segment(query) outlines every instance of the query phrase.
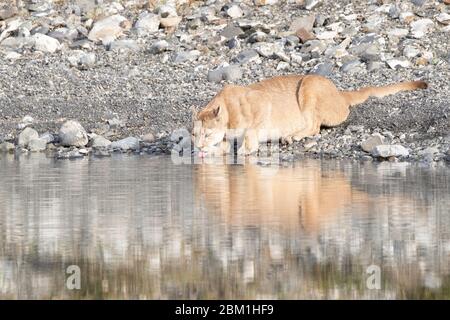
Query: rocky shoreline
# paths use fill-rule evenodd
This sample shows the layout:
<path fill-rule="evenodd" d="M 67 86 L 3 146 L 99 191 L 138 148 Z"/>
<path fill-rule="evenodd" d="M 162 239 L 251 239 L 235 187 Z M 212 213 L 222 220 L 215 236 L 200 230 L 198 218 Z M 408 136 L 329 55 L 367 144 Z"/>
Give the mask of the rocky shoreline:
<path fill-rule="evenodd" d="M 293 1 L 260 0 L 254 1 L 159 1 L 126 0 L 122 1 L 65 1 L 33 0 L 0 5 L 0 152 L 45 152 L 59 159 L 109 155 L 113 152 L 168 154 L 181 139 L 180 127 L 189 129 L 191 122 L 191 107 L 202 108 L 225 83 L 248 84 L 274 75 L 315 73 L 330 77 L 341 89 L 353 89 L 370 85 L 383 85 L 397 81 L 423 79 L 429 83 L 430 89 L 403 93 L 381 99 L 372 99 L 353 109 L 347 122 L 337 128 L 323 128 L 320 134 L 281 148 L 281 160 L 288 161 L 304 157 L 357 159 L 363 161 L 383 160 L 450 163 L 450 84 L 450 6 L 448 1 L 338 1 L 301 0 Z"/>

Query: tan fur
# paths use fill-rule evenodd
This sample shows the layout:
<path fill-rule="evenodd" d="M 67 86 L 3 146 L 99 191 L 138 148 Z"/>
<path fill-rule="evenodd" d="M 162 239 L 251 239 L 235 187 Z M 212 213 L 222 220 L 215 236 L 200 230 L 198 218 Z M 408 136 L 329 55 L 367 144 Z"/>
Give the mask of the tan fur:
<path fill-rule="evenodd" d="M 230 147 L 223 142 L 227 129 L 238 129 L 238 134 L 244 135 L 244 142 L 239 152 L 247 154 L 257 151 L 260 142 L 264 142 L 264 138 L 257 135 L 262 130 L 278 131 L 279 137 L 289 142 L 319 133 L 321 126 L 337 126 L 346 120 L 350 111 L 349 107 L 362 103 L 370 97 L 382 97 L 402 91 L 427 88 L 427 84 L 422 81 L 406 82 L 380 87 L 368 87 L 353 91 L 341 91 L 327 78 L 316 75 L 297 76 L 293 75 L 276 77 L 246 86 L 226 85 L 196 117 L 198 123 L 193 132 L 195 145 L 198 149 L 208 152 L 217 151 L 217 145 L 221 145 L 218 150 L 227 152 Z"/>

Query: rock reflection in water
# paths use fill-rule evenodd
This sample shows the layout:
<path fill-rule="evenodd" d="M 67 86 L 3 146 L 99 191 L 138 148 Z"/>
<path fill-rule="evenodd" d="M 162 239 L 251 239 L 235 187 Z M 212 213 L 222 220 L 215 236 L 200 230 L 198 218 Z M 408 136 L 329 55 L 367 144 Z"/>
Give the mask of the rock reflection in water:
<path fill-rule="evenodd" d="M 0 298 L 145 298 L 149 299 L 186 298 L 419 298 L 450 297 L 450 173 L 448 168 L 423 168 L 406 164 L 365 164 L 330 161 L 306 161 L 283 167 L 204 165 L 173 165 L 170 159 L 144 156 L 120 156 L 104 159 L 56 161 L 37 154 L 13 160 L 9 155 L 0 159 Z M 81 290 L 68 290 L 65 285 L 68 265 L 78 265 L 81 270 Z M 381 267 L 381 290 L 370 290 L 366 288 L 367 267 L 374 264 Z"/>

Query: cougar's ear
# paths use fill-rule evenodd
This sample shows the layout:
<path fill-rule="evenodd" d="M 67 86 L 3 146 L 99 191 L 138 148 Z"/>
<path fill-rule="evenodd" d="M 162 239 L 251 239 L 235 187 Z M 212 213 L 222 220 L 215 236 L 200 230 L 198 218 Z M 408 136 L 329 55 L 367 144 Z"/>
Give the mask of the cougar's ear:
<path fill-rule="evenodd" d="M 213 109 L 213 116 L 216 117 L 220 114 L 221 110 L 221 106 L 220 105 L 216 107 Z"/>

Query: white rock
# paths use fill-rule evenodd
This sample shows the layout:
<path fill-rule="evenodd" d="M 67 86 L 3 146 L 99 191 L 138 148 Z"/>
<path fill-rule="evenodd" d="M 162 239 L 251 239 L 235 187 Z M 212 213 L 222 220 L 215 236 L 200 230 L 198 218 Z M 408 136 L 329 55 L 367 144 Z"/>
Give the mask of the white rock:
<path fill-rule="evenodd" d="M 316 35 L 317 39 L 322 40 L 330 40 L 336 37 L 338 33 L 335 31 L 325 31 L 318 34 Z"/>
<path fill-rule="evenodd" d="M 123 32 L 129 25 L 128 20 L 124 17 L 120 15 L 114 15 L 103 19 L 96 22 L 91 30 L 88 35 L 88 39 L 95 42 L 100 40 L 104 44 L 109 44 L 122 34 Z"/>
<path fill-rule="evenodd" d="M 408 60 L 404 58 L 400 58 L 396 59 L 391 59 L 386 61 L 390 68 L 395 69 L 398 67 L 407 68 L 411 66 L 411 62 Z"/>
<path fill-rule="evenodd" d="M 237 5 L 233 5 L 226 11 L 228 15 L 229 16 L 234 19 L 235 18 L 239 18 L 243 16 L 243 12 L 241 8 Z"/>
<path fill-rule="evenodd" d="M 407 29 L 401 28 L 395 28 L 390 30 L 386 33 L 390 36 L 399 38 L 407 36 L 409 32 Z"/>
<path fill-rule="evenodd" d="M 426 19 L 422 19 L 412 22 L 411 25 L 411 33 L 414 38 L 422 38 L 431 28 L 434 24 L 432 20 L 425 18 Z"/>
<path fill-rule="evenodd" d="M 28 148 L 31 152 L 40 152 L 45 150 L 46 149 L 47 141 L 43 139 L 39 138 L 35 139 L 33 139 L 29 141 Z"/>
<path fill-rule="evenodd" d="M 137 138 L 133 137 L 127 137 L 127 138 L 112 142 L 110 146 L 111 146 L 112 149 L 119 149 L 123 151 L 134 150 L 138 150 L 139 148 L 139 141 Z"/>
<path fill-rule="evenodd" d="M 277 0 L 254 0 L 254 4 L 259 6 L 268 5 L 272 5 L 277 3 L 279 1 Z"/>
<path fill-rule="evenodd" d="M 84 147 L 88 142 L 88 138 L 87 134 L 85 130 L 79 122 L 72 120 L 70 120 L 65 122 L 62 126 L 59 131 L 59 136 L 61 141 L 61 145 L 66 146 Z"/>
<path fill-rule="evenodd" d="M 372 151 L 371 151 L 373 156 L 386 158 L 391 157 L 397 157 L 399 156 L 406 157 L 409 155 L 409 151 L 404 147 L 401 145 L 379 145 L 374 147 Z"/>
<path fill-rule="evenodd" d="M 420 54 L 420 50 L 414 46 L 412 45 L 406 45 L 403 51 L 403 55 L 408 58 L 413 58 L 419 55 Z"/>
<path fill-rule="evenodd" d="M 32 38 L 34 42 L 34 46 L 35 50 L 44 52 L 53 53 L 57 51 L 58 50 L 60 50 L 61 46 L 60 42 L 56 39 L 40 33 L 37 33 L 32 36 Z"/>
<path fill-rule="evenodd" d="M 444 13 L 440 13 L 436 18 L 436 20 L 442 24 L 448 25 L 449 23 L 450 25 L 450 15 L 448 13 L 442 12 Z"/>
<path fill-rule="evenodd" d="M 284 70 L 288 70 L 290 68 L 290 64 L 289 63 L 284 61 L 280 61 L 277 66 L 276 69 L 277 71 Z"/>
<path fill-rule="evenodd" d="M 102 136 L 98 135 L 95 135 L 91 140 L 91 147 L 94 148 L 106 148 L 110 146 L 111 145 L 111 141 L 107 139 Z"/>
<path fill-rule="evenodd" d="M 157 15 L 152 13 L 146 12 L 144 12 L 140 14 L 138 19 L 134 27 L 139 35 L 150 34 L 157 32 L 159 29 L 160 21 L 160 17 Z"/>
<path fill-rule="evenodd" d="M 34 139 L 38 139 L 39 137 L 39 135 L 37 131 L 29 127 L 27 127 L 19 134 L 18 139 L 18 145 L 21 147 L 27 147 L 30 141 Z"/>

